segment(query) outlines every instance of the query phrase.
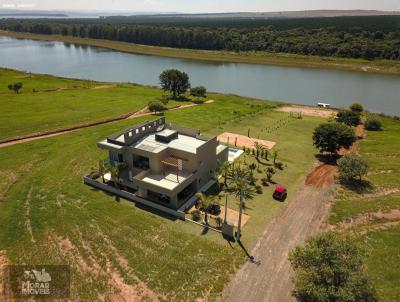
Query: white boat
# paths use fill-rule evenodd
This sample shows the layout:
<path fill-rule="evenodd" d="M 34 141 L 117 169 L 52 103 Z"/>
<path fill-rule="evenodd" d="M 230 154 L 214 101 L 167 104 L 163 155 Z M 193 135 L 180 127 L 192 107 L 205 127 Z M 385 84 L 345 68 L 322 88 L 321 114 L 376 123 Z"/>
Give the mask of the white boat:
<path fill-rule="evenodd" d="M 319 107 L 325 108 L 329 108 L 332 106 L 330 104 L 324 103 L 319 103 L 321 102 L 317 103 L 318 108 Z"/>

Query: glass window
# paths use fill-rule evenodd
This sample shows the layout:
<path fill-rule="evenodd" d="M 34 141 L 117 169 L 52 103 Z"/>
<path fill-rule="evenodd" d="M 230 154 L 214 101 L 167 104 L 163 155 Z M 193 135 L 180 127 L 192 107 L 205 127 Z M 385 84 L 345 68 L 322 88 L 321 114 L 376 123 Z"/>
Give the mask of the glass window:
<path fill-rule="evenodd" d="M 150 168 L 149 163 L 149 159 L 145 157 L 139 155 L 133 154 L 133 166 L 140 169 L 144 170 L 148 170 Z"/>

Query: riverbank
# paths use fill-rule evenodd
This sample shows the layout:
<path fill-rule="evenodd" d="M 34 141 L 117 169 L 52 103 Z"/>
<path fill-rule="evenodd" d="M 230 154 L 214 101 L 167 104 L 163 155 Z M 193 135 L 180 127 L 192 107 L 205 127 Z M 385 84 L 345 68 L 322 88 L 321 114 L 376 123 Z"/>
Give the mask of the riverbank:
<path fill-rule="evenodd" d="M 118 51 L 129 53 L 185 59 L 201 60 L 206 61 L 257 64 L 274 65 L 279 66 L 343 70 L 370 73 L 400 75 L 400 62 L 383 60 L 369 61 L 361 59 L 353 59 L 326 57 L 304 56 L 289 54 L 278 54 L 262 52 L 253 52 L 239 53 L 224 51 L 214 51 L 183 49 L 178 49 L 135 44 L 123 42 L 95 39 L 91 39 L 67 36 L 55 35 L 46 35 L 5 31 L 0 31 L 0 36 L 4 36 L 23 39 L 27 39 L 47 41 L 57 41 L 106 48 Z"/>

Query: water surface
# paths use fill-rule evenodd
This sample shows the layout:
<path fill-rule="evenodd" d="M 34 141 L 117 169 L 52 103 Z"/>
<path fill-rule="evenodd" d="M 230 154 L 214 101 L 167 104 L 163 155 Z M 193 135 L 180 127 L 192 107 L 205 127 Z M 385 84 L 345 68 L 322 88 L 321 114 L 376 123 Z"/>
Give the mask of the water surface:
<path fill-rule="evenodd" d="M 158 76 L 164 69 L 173 68 L 183 70 L 189 74 L 192 85 L 204 85 L 211 91 L 230 93 L 246 96 L 304 104 L 313 105 L 319 102 L 329 103 L 336 107 L 345 107 L 355 101 L 362 102 L 367 109 L 392 115 L 400 115 L 400 76 L 383 75 L 331 70 L 284 67 L 254 64 L 209 62 L 123 53 L 107 49 L 57 42 L 51 42 L 15 39 L 6 37 L 0 37 L 0 66 L 38 73 L 43 73 L 66 77 L 115 82 L 133 82 L 146 85 L 158 85 Z"/>

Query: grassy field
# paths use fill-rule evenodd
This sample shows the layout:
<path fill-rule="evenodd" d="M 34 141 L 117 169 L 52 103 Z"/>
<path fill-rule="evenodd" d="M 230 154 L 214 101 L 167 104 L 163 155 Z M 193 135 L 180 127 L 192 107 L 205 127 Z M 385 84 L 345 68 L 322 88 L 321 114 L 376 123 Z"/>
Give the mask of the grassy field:
<path fill-rule="evenodd" d="M 338 192 L 337 199 L 333 205 L 330 220 L 332 224 L 347 221 L 361 216 L 366 217 L 370 214 L 376 213 L 380 211 L 385 212 L 395 209 L 400 209 L 400 122 L 389 118 L 383 118 L 384 126 L 383 131 L 374 132 L 369 131 L 365 139 L 361 142 L 359 153 L 369 161 L 370 169 L 367 177 L 373 187 L 363 194 L 358 194 L 342 187 Z M 400 289 L 398 285 L 400 278 L 400 270 L 399 266 L 400 260 L 400 229 L 398 225 L 390 228 L 384 225 L 389 221 L 377 219 L 365 222 L 361 226 L 363 231 L 368 230 L 366 234 L 360 232 L 360 239 L 364 244 L 369 253 L 367 260 L 367 266 L 368 272 L 376 287 L 381 301 L 397 301 L 400 297 Z M 359 227 L 354 224 L 354 231 Z M 394 223 L 399 220 L 394 219 Z"/>
<path fill-rule="evenodd" d="M 105 152 L 98 149 L 95 143 L 112 133 L 153 117 L 148 116 L 89 128 L 59 136 L 17 145 L 0 149 L 0 250 L 5 250 L 11 263 L 44 263 L 53 264 L 70 263 L 72 268 L 72 300 L 88 300 L 109 299 L 112 290 L 125 290 L 121 283 L 145 287 L 144 294 L 154 292 L 162 300 L 192 301 L 199 297 L 213 300 L 218 296 L 229 277 L 244 260 L 244 253 L 235 243 L 232 248 L 217 233 L 211 232 L 203 235 L 202 229 L 191 223 L 169 219 L 125 201 L 117 202 L 110 196 L 83 185 L 81 177 L 97 167 L 98 160 L 106 157 Z M 215 103 L 165 113 L 168 121 L 186 126 L 199 128 L 205 134 L 212 135 L 229 130 L 245 134 L 250 127 L 251 135 L 275 141 L 280 152 L 280 160 L 288 166 L 274 177 L 275 181 L 288 186 L 290 194 L 300 187 L 307 172 L 312 166 L 315 151 L 311 142 L 311 132 L 322 120 L 318 118 L 291 119 L 287 124 L 271 133 L 266 133 L 265 128 L 286 117 L 285 113 L 273 111 L 270 103 L 226 95 L 213 95 Z M 251 216 L 249 223 L 244 227 L 243 239 L 247 247 L 251 248 L 264 225 L 283 208 L 284 204 L 271 200 L 272 187 L 267 187 L 263 193 L 247 203 L 246 213 Z M 142 106 L 141 100 L 126 97 L 121 103 L 126 109 Z M 21 124 L 15 124 L 12 132 L 21 133 L 29 129 L 20 114 Z M 36 106 L 36 111 L 45 110 L 39 100 L 32 99 L 25 107 Z M 98 97 L 95 108 L 106 106 L 107 94 Z M 92 105 L 86 107 L 92 118 L 101 118 Z M 150 96 L 155 95 L 156 90 L 138 87 L 130 90 L 141 89 Z M 63 80 L 50 78 L 56 82 L 46 87 L 58 87 Z M 231 198 L 230 207 L 237 208 L 237 201 Z M 10 95 L 6 92 L 0 96 L 1 101 Z M 94 83 L 76 82 L 84 87 Z"/>
<path fill-rule="evenodd" d="M 2 118 L 0 124 L 0 139 L 8 138 L 47 130 L 51 130 L 101 120 L 136 111 L 146 106 L 148 102 L 161 97 L 162 93 L 159 89 L 154 89 L 128 84 L 121 84 L 111 88 L 92 89 L 104 85 L 104 83 L 100 83 L 66 79 L 43 75 L 28 74 L 16 71 L 0 69 L 0 105 L 2 109 Z M 23 89 L 18 94 L 8 90 L 7 85 L 15 82 L 23 82 Z"/>
<path fill-rule="evenodd" d="M 371 61 L 360 59 L 352 59 L 328 57 L 307 56 L 288 54 L 275 54 L 264 52 L 243 52 L 239 53 L 224 51 L 208 51 L 202 50 L 180 49 L 133 44 L 131 43 L 74 37 L 55 35 L 45 35 L 4 31 L 0 31 L 0 36 L 5 36 L 38 40 L 52 41 L 56 41 L 101 47 L 131 53 L 179 58 L 223 62 L 229 62 L 259 64 L 275 65 L 280 66 L 290 66 L 312 68 L 324 68 L 364 72 L 391 74 L 400 74 L 400 63 L 392 61 L 379 60 Z"/>
<path fill-rule="evenodd" d="M 159 89 L 131 84 L 113 84 L 67 79 L 44 75 L 39 75 L 0 68 L 0 104 L 2 108 L 2 118 L 0 122 L 0 140 L 47 130 L 52 130 L 103 120 L 136 111 L 145 107 L 149 101 L 160 99 L 164 93 Z M 9 83 L 22 82 L 23 87 L 19 94 L 8 90 Z M 170 100 L 166 108 L 171 108 L 186 104 L 183 102 Z"/>

